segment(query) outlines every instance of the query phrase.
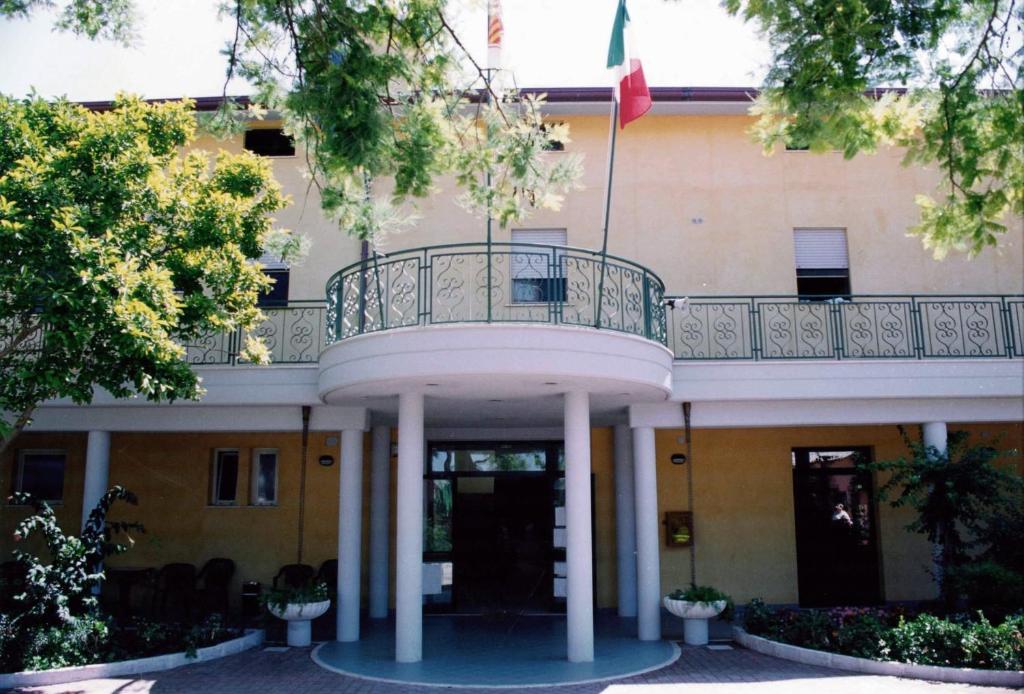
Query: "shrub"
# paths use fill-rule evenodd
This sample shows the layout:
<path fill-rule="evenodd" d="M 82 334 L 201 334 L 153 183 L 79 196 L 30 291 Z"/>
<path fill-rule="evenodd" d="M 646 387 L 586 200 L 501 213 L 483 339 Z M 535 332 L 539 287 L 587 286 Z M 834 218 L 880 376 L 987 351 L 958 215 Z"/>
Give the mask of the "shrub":
<path fill-rule="evenodd" d="M 966 598 L 971 609 L 983 611 L 988 618 L 997 619 L 1024 608 L 1024 575 L 994 561 L 981 561 L 958 566 L 948 571 L 946 578 L 952 591 Z"/>
<path fill-rule="evenodd" d="M 768 633 L 775 621 L 775 611 L 770 608 L 759 598 L 755 598 L 744 608 L 743 619 L 744 627 L 747 632 L 753 635 L 763 635 Z"/>
<path fill-rule="evenodd" d="M 110 628 L 106 620 L 90 615 L 86 615 L 57 625 L 34 630 L 26 635 L 27 641 L 22 658 L 21 669 L 32 670 L 44 670 L 63 667 L 83 665 L 103 660 L 109 649 Z"/>

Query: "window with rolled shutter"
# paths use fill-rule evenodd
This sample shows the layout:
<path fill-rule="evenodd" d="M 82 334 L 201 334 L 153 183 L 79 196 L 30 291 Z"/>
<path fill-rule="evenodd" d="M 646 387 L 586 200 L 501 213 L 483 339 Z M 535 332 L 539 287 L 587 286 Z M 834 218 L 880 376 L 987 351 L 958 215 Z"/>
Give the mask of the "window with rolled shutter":
<path fill-rule="evenodd" d="M 794 244 L 797 287 L 798 294 L 802 297 L 810 299 L 828 299 L 850 295 L 848 244 L 845 229 L 824 228 L 822 229 L 794 229 Z"/>
<path fill-rule="evenodd" d="M 513 230 L 511 236 L 513 245 L 509 265 L 512 282 L 512 297 L 514 303 L 532 303 L 556 301 L 564 301 L 566 294 L 566 283 L 562 265 L 564 256 L 563 252 L 546 248 L 514 245 L 518 243 L 560 247 L 567 245 L 567 234 L 565 229 L 531 229 L 529 230 Z"/>

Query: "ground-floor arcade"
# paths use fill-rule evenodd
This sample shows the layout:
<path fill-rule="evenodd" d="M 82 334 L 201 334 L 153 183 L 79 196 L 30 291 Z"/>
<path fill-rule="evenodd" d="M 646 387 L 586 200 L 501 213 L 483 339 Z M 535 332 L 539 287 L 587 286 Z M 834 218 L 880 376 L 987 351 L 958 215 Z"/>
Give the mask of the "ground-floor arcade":
<path fill-rule="evenodd" d="M 673 456 L 686 451 L 682 427 L 591 426 L 583 417 L 574 443 L 560 427 L 422 428 L 417 436 L 405 436 L 418 463 L 404 481 L 409 490 L 403 500 L 401 423 L 361 420 L 346 428 L 320 421 L 303 434 L 301 413 L 296 407 L 295 428 L 266 431 L 52 431 L 24 433 L 2 460 L 4 483 L 9 489 L 26 481 L 26 468 L 40 461 L 62 461 L 57 516 L 70 529 L 82 521 L 83 501 L 108 484 L 121 484 L 139 495 L 139 507 L 118 507 L 115 517 L 141 521 L 147 529 L 128 554 L 110 560 L 110 565 L 159 566 L 173 562 L 200 564 L 212 557 L 230 557 L 237 565 L 231 597 L 237 603 L 242 581 L 269 583 L 281 565 L 298 562 L 317 566 L 329 559 L 357 556 L 339 564 L 338 637 L 358 637 L 360 608 L 366 616 L 395 618 L 404 588 L 399 580 L 403 536 L 414 538 L 416 587 L 415 614 L 422 629 L 423 613 L 569 612 L 569 549 L 575 541 L 566 523 L 571 461 L 581 448 L 589 449 L 577 486 L 588 504 L 584 526 L 591 538 L 581 574 L 592 592 L 580 609 L 592 619 L 595 608 L 630 613 L 632 604 L 656 608 L 660 594 L 690 583 L 690 549 L 669 546 L 662 522 L 667 512 L 691 512 L 696 580 L 729 592 L 739 603 L 758 596 L 770 603 L 918 600 L 931 597 L 930 548 L 923 538 L 906 532 L 908 514 L 870 501 L 864 483 L 845 467 L 845 452 L 863 452 L 877 460 L 902 455 L 905 449 L 895 425 L 694 428 L 687 463 L 675 466 Z M 959 428 L 1002 448 L 1024 448 L 1021 424 L 925 422 L 927 436 Z M 813 545 L 829 539 L 826 515 L 841 496 L 860 535 L 845 534 L 848 552 Z M 22 507 L 3 505 L 1 549 L 9 555 L 13 527 L 26 513 Z M 815 572 L 813 566 L 856 558 L 854 580 L 838 581 L 843 572 Z M 635 489 L 646 482 L 636 474 L 636 459 L 651 461 L 653 498 L 644 500 Z M 644 521 L 654 526 L 653 565 L 642 553 Z M 656 569 L 645 577 L 657 600 L 644 601 L 644 561 Z M 631 452 L 634 475 L 624 473 Z M 822 461 L 838 461 L 826 475 Z M 692 508 L 686 473 L 692 477 Z M 905 422 L 913 434 L 919 423 Z"/>

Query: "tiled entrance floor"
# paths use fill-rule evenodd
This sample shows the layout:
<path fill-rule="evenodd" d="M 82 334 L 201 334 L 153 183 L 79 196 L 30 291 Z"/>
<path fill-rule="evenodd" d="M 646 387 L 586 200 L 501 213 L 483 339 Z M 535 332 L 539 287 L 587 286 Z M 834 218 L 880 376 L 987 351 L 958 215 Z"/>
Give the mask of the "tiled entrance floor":
<path fill-rule="evenodd" d="M 666 666 L 679 656 L 679 648 L 669 641 L 642 642 L 637 639 L 635 620 L 598 615 L 595 624 L 595 660 L 591 663 L 570 663 L 566 658 L 566 617 L 529 616 L 501 618 L 475 617 L 429 617 L 424 620 L 423 659 L 420 663 L 402 664 L 394 661 L 394 621 L 364 623 L 360 642 L 350 643 L 327 642 L 314 651 L 314 660 L 325 668 L 370 679 L 403 683 L 485 687 L 517 687 L 578 683 L 633 675 Z"/>

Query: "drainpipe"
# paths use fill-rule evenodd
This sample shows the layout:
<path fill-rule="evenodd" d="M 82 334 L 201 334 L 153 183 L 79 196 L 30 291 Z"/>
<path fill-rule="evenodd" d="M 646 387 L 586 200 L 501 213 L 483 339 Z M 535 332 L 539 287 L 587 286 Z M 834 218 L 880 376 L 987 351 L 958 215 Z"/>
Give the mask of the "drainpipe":
<path fill-rule="evenodd" d="M 303 559 L 304 529 L 306 477 L 308 450 L 308 441 L 311 406 L 302 406 L 302 426 L 300 472 L 300 482 L 297 549 L 297 563 L 301 564 Z"/>
<path fill-rule="evenodd" d="M 692 472 L 694 463 L 692 453 L 691 426 L 691 402 L 682 402 L 684 425 L 684 432 L 686 451 L 687 485 L 688 509 L 691 514 L 691 524 L 695 526 L 693 482 Z M 690 561 L 690 576 L 691 584 L 696 586 L 696 567 L 695 544 L 692 537 L 689 547 Z M 695 527 L 691 527 L 691 534 L 695 537 Z"/>

